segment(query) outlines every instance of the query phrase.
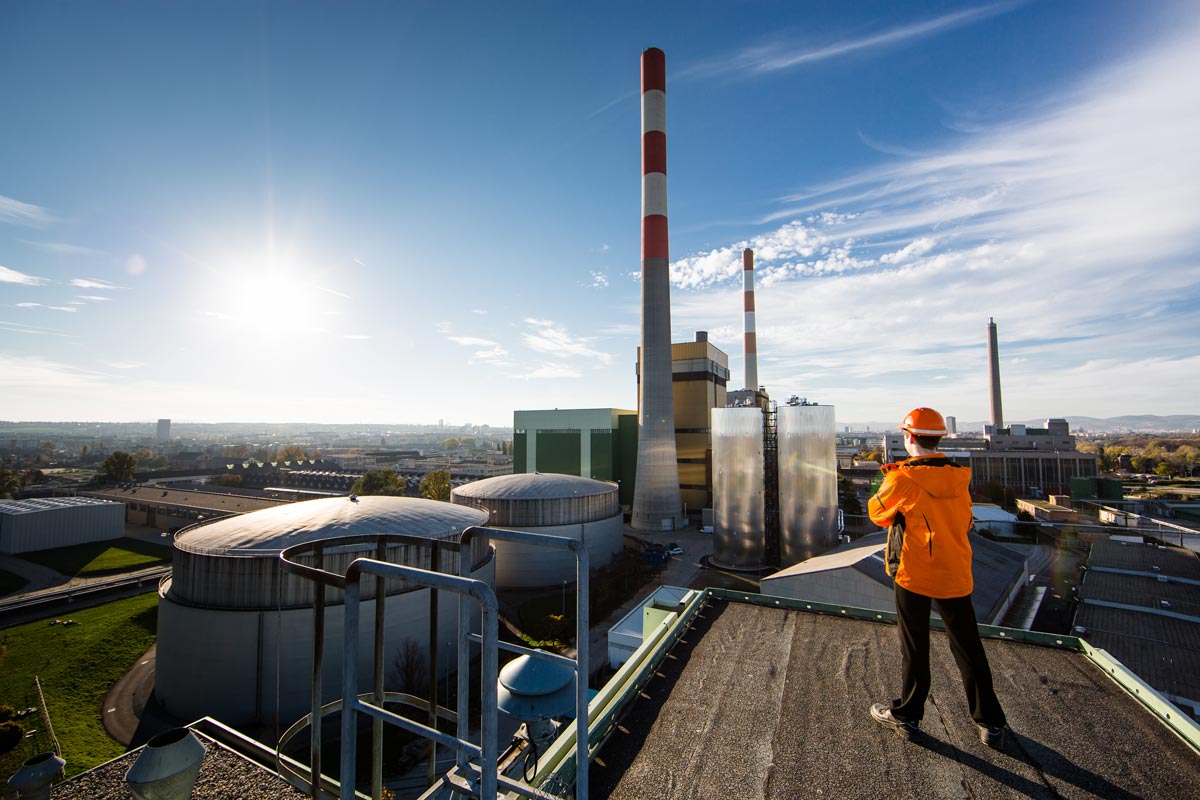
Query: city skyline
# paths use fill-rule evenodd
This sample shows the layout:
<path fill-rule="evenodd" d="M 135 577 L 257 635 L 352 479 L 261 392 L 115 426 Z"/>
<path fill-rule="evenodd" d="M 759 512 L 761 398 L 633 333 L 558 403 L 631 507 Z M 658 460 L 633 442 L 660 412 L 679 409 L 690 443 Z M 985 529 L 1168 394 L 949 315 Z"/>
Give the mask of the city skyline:
<path fill-rule="evenodd" d="M 639 54 L 649 46 L 667 53 L 673 342 L 703 331 L 730 356 L 731 390 L 742 378 L 742 248 L 755 249 L 759 379 L 779 402 L 794 394 L 837 406 L 838 423 L 896 418 L 912 405 L 932 405 L 965 421 L 988 417 L 986 320 L 997 321 L 1006 419 L 1193 413 L 1200 382 L 1195 330 L 1199 297 L 1200 89 L 1200 11 L 1187 4 L 1049 3 L 794 5 L 606 6 L 604 11 L 454 4 L 400 8 L 385 4 L 11 4 L 0 11 L 0 68 L 13 77 L 0 94 L 10 120 L 0 133 L 0 415 L 17 420 L 129 420 L 420 423 L 441 418 L 511 427 L 513 409 L 635 406 L 639 309 Z"/>

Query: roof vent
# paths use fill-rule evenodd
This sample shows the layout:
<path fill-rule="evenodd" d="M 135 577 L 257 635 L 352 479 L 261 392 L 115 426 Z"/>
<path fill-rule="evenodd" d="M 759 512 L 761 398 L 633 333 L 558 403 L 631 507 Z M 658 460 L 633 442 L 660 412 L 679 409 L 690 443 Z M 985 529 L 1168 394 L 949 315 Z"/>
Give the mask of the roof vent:
<path fill-rule="evenodd" d="M 497 699 L 499 710 L 507 716 L 525 722 L 529 737 L 535 748 L 542 749 L 552 741 L 557 732 L 557 726 L 550 720 L 572 714 L 574 707 L 574 672 L 566 666 L 525 655 L 513 660 L 502 669 L 499 676 Z"/>
<path fill-rule="evenodd" d="M 1072 628 L 1072 634 L 1078 637 L 1082 637 L 1086 636 L 1087 632 L 1086 628 L 1082 626 L 1076 626 Z"/>
<path fill-rule="evenodd" d="M 29 757 L 7 782 L 9 787 L 16 789 L 20 800 L 49 800 L 51 793 L 51 780 L 61 772 L 66 762 L 51 751 Z"/>
<path fill-rule="evenodd" d="M 174 728 L 151 738 L 125 777 L 131 792 L 137 800 L 186 800 L 190 798 L 205 754 L 205 748 L 188 728 Z"/>

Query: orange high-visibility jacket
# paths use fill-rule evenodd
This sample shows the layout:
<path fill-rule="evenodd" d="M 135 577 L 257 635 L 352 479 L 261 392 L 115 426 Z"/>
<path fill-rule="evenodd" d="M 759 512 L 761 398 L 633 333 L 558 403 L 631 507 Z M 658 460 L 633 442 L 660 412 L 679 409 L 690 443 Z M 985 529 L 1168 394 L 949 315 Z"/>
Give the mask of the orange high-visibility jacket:
<path fill-rule="evenodd" d="M 878 491 L 868 502 L 869 516 L 875 524 L 888 528 L 901 514 L 905 523 L 905 531 L 899 567 L 894 579 L 895 583 L 912 592 L 939 599 L 962 597 L 973 592 L 972 552 L 967 534 L 972 525 L 972 509 L 969 488 L 971 473 L 969 468 L 953 464 L 941 453 L 935 455 L 915 457 L 901 463 L 884 465 L 884 479 Z"/>

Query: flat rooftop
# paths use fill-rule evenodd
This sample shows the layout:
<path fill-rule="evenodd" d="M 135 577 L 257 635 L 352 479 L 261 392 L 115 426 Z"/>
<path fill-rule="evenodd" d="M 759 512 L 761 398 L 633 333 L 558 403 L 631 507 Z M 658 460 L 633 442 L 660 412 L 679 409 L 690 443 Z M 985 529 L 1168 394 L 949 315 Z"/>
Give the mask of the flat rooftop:
<path fill-rule="evenodd" d="M 629 800 L 679 798 L 864 798 L 1118 798 L 1200 798 L 1200 755 L 1080 652 L 996 639 L 985 640 L 998 694 L 1012 729 L 1002 752 L 982 746 L 968 713 L 961 682 L 944 634 L 933 631 L 931 662 L 933 687 L 918 741 L 908 742 L 870 720 L 869 704 L 890 699 L 899 691 L 900 660 L 895 625 L 712 599 L 659 667 L 590 768 L 590 797 Z"/>

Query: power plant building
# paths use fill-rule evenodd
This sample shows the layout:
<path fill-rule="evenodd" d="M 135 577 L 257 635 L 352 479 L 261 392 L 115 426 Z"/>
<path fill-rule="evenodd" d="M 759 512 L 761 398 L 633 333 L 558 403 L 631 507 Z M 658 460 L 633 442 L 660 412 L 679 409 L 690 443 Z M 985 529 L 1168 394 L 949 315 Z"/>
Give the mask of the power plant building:
<path fill-rule="evenodd" d="M 454 541 L 468 527 L 484 524 L 488 514 L 477 509 L 417 498 L 371 496 L 322 499 L 279 506 L 184 529 L 175 539 L 172 575 L 159 588 L 158 637 L 155 694 L 170 715 L 187 720 L 211 715 L 231 724 L 289 724 L 310 711 L 314 583 L 282 572 L 278 554 L 287 547 L 316 541 L 374 534 L 402 534 L 432 540 Z M 407 639 L 428 648 L 429 590 L 390 579 L 386 587 L 387 619 L 385 664 L 392 665 Z M 340 593 L 328 592 L 325 620 L 324 702 L 335 700 L 341 683 L 343 612 Z M 494 550 L 481 538 L 473 545 L 471 577 L 494 583 Z M 430 569 L 431 548 L 409 544 L 390 546 L 387 560 Z M 443 666 L 454 664 L 456 613 L 439 615 L 439 646 Z M 340 573 L 363 551 L 327 547 L 323 568 Z M 369 683 L 373 628 L 364 624 L 360 641 L 360 683 Z M 368 619 L 374 612 L 374 581 L 363 581 L 362 615 Z"/>
<path fill-rule="evenodd" d="M 633 503 L 633 481 L 636 464 L 638 435 L 636 411 L 608 408 L 583 409 L 519 410 L 514 412 L 513 459 L 513 474 L 540 472 L 579 476 L 600 481 L 618 482 L 620 505 L 629 506 Z"/>
<path fill-rule="evenodd" d="M 671 369 L 673 405 L 675 424 L 675 445 L 681 497 L 689 513 L 697 513 L 700 509 L 712 507 L 712 411 L 726 406 L 727 386 L 730 375 L 727 355 L 708 340 L 706 332 L 699 331 L 694 342 L 674 343 L 671 347 Z M 639 347 L 637 371 L 641 382 L 641 352 Z"/>
<path fill-rule="evenodd" d="M 479 509 L 488 514 L 488 526 L 565 537 L 581 542 L 587 548 L 591 570 L 606 565 L 623 549 L 623 516 L 619 502 L 617 485 L 584 477 L 560 474 L 512 474 L 476 481 L 451 490 L 451 503 Z M 576 579 L 576 560 L 571 552 L 496 541 L 495 581 L 498 588 L 527 588 L 557 586 L 565 582 L 574 583 Z"/>

